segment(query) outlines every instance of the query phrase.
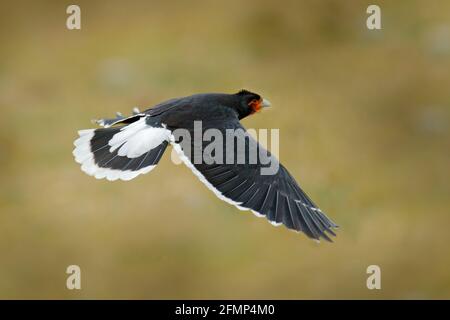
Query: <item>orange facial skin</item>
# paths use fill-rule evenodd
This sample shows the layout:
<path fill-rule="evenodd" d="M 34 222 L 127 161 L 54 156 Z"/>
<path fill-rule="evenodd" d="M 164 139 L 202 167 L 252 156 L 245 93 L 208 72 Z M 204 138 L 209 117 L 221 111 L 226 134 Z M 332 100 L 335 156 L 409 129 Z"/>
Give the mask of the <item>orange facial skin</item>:
<path fill-rule="evenodd" d="M 262 98 L 258 100 L 255 99 L 250 102 L 249 105 L 251 107 L 252 111 L 251 115 L 261 110 L 262 108 L 262 103 L 263 99 Z"/>

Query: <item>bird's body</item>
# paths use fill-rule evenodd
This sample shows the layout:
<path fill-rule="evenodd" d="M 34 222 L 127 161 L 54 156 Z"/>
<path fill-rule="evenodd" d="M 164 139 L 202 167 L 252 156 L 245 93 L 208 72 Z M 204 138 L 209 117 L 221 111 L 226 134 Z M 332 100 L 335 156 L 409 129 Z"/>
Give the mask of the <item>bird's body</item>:
<path fill-rule="evenodd" d="M 182 161 L 197 175 L 199 179 L 221 199 L 243 210 L 250 210 L 258 216 L 264 216 L 274 225 L 283 224 L 290 229 L 304 232 L 308 237 L 318 240 L 322 238 L 331 241 L 328 234 L 335 235 L 332 229 L 337 227 L 309 198 L 300 188 L 294 179 L 278 160 L 255 141 L 240 124 L 240 120 L 258 111 L 269 103 L 256 94 L 243 90 L 236 94 L 200 94 L 169 100 L 159 104 L 141 113 L 137 112 L 127 118 L 120 116 L 115 119 L 98 121 L 103 128 L 78 131 L 80 136 L 75 142 L 74 156 L 76 161 L 82 165 L 82 170 L 98 179 L 103 178 L 110 180 L 130 180 L 141 174 L 149 172 L 155 167 L 168 145 L 172 145 Z M 222 144 L 215 148 L 209 158 L 205 157 L 206 151 L 211 148 L 213 140 L 198 139 L 209 131 L 215 130 L 217 144 L 217 134 L 223 135 Z M 274 162 L 278 171 L 264 175 L 262 171 Z M 226 138 L 229 133 L 239 132 L 230 139 Z M 223 156 L 222 161 L 218 156 L 221 152 Z"/>

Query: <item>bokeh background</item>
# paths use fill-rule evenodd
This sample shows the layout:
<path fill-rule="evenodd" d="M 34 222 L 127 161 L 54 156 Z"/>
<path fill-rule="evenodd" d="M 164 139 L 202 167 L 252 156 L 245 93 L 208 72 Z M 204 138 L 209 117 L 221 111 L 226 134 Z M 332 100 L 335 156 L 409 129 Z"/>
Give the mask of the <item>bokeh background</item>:
<path fill-rule="evenodd" d="M 0 16 L 0 298 L 50 299 L 99 298 L 180 298 L 371 299 L 450 298 L 450 198 L 450 1 L 375 1 L 382 9 L 382 31 L 369 31 L 366 27 L 366 8 L 373 1 L 247 1 L 230 0 L 224 1 L 75 1 L 81 8 L 82 30 L 66 30 L 67 1 L 3 1 Z M 98 181 L 82 173 L 71 154 L 77 130 L 92 127 L 91 119 L 114 115 L 117 110 L 128 114 L 134 106 L 149 107 L 165 99 L 202 92 L 235 92 L 244 87 L 268 97 L 275 107 L 243 121 L 247 128 L 280 128 L 280 158 L 312 198 L 341 226 L 335 244 L 312 242 L 304 236 L 271 225 L 216 199 L 186 167 L 172 164 L 168 151 L 155 171 L 129 182 Z M 66 290 L 66 267 L 74 263 L 82 267 L 82 290 Z M 366 289 L 366 268 L 374 263 L 382 268 L 382 291 Z"/>

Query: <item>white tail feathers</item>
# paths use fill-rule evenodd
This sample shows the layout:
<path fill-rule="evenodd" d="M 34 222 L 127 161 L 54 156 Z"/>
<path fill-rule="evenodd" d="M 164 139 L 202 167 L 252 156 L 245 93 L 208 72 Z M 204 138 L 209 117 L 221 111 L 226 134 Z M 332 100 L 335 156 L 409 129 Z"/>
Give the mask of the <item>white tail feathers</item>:
<path fill-rule="evenodd" d="M 119 128 L 107 128 L 82 130 L 78 131 L 79 137 L 74 143 L 75 147 L 73 154 L 77 163 L 81 164 L 82 171 L 98 179 L 105 178 L 110 181 L 119 180 L 130 180 L 141 174 L 147 173 L 155 167 L 166 147 L 171 134 L 171 132 L 163 127 L 151 127 L 146 122 L 146 117 L 142 117 L 141 119 L 129 125 Z"/>

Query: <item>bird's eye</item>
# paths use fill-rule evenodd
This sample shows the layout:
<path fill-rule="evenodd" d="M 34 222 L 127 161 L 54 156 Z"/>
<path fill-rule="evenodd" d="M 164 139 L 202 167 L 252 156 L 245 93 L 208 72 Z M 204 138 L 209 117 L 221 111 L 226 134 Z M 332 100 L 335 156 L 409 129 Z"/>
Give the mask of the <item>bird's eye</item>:
<path fill-rule="evenodd" d="M 249 103 L 248 105 L 250 106 L 254 105 L 258 103 L 258 100 L 256 99 L 252 99 Z"/>

